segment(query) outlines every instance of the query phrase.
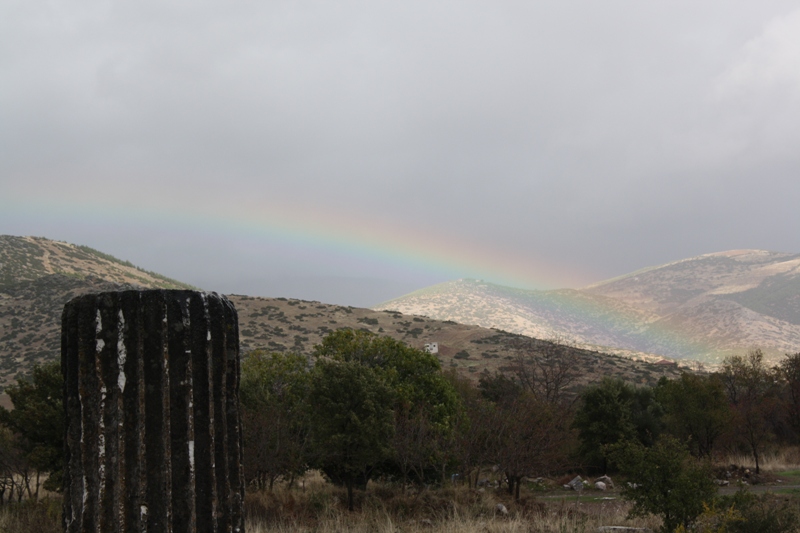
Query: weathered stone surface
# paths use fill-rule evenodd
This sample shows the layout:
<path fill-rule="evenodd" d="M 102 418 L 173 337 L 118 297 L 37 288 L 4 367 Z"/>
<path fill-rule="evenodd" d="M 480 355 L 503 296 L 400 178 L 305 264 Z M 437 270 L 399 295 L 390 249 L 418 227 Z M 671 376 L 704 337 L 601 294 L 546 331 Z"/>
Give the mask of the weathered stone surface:
<path fill-rule="evenodd" d="M 604 475 L 594 480 L 596 481 L 594 482 L 603 482 L 609 490 L 614 488 L 614 484 L 610 477 L 606 475 Z"/>
<path fill-rule="evenodd" d="M 577 476 L 568 483 L 564 485 L 564 488 L 578 491 L 584 489 L 584 482 L 581 476 Z"/>
<path fill-rule="evenodd" d="M 215 533 L 243 531 L 243 505 L 244 487 L 241 463 L 241 428 L 238 402 L 239 372 L 238 322 L 235 307 L 222 296 L 191 291 L 154 290 L 111 292 L 79 296 L 66 304 L 62 318 L 62 369 L 65 380 L 64 404 L 67 417 L 64 510 L 64 530 L 68 533 L 88 532 Z"/>

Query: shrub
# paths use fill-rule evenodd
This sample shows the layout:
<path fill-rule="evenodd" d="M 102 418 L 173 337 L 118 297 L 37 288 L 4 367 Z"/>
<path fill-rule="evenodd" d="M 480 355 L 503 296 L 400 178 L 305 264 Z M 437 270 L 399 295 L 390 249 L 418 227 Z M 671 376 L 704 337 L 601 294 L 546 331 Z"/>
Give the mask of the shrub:
<path fill-rule="evenodd" d="M 781 499 L 769 494 L 757 496 L 745 490 L 741 490 L 733 495 L 719 498 L 713 506 L 707 507 L 704 513 L 698 518 L 695 531 L 699 533 L 788 533 L 796 531 L 800 525 L 800 515 L 796 504 L 787 499 Z"/>
<path fill-rule="evenodd" d="M 666 533 L 673 532 L 680 526 L 688 529 L 703 512 L 705 507 L 712 502 L 717 488 L 712 479 L 710 465 L 692 458 L 684 445 L 672 437 L 666 436 L 658 441 L 653 447 L 647 448 L 637 442 L 629 441 L 606 447 L 608 457 L 630 481 L 622 490 L 623 497 L 633 503 L 629 516 L 659 515 L 663 521 L 662 531 Z"/>

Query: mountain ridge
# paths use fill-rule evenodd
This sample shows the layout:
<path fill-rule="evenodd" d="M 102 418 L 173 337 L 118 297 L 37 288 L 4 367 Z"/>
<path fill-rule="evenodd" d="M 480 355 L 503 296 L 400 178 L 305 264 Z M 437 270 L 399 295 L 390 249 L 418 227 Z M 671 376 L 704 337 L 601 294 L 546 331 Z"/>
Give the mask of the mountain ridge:
<path fill-rule="evenodd" d="M 732 250 L 707 254 L 642 269 L 579 289 L 535 291 L 505 287 L 474 280 L 460 280 L 422 289 L 376 306 L 377 310 L 390 309 L 489 327 L 498 327 L 518 334 L 572 338 L 578 345 L 620 353 L 651 354 L 680 359 L 696 359 L 716 364 L 724 357 L 760 347 L 772 358 L 800 349 L 800 254 L 754 250 Z"/>
<path fill-rule="evenodd" d="M 188 288 L 187 285 L 144 270 L 95 250 L 40 238 L 0 236 L 0 385 L 0 389 L 28 374 L 33 365 L 55 360 L 60 356 L 61 311 L 69 299 L 84 293 L 153 288 Z M 443 368 L 459 372 L 473 379 L 496 372 L 509 372 L 521 348 L 533 350 L 550 350 L 554 343 L 498 330 L 388 311 L 382 311 L 286 298 L 266 298 L 241 295 L 226 295 L 236 306 L 239 317 L 241 353 L 256 350 L 302 353 L 310 357 L 314 347 L 328 332 L 341 328 L 361 329 L 382 335 L 387 335 L 420 349 L 430 342 L 439 346 L 438 356 Z M 656 360 L 637 361 L 588 349 L 561 345 L 581 369 L 583 384 L 610 375 L 623 377 L 632 383 L 653 385 L 662 376 L 674 377 L 687 367 L 655 364 Z"/>

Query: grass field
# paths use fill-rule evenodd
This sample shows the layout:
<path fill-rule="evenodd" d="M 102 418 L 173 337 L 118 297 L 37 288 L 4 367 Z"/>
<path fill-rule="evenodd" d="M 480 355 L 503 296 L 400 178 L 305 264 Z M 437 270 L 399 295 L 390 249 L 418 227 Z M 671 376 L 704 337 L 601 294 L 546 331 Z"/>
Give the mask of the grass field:
<path fill-rule="evenodd" d="M 345 491 L 327 484 L 318 473 L 312 473 L 290 490 L 282 486 L 271 492 L 248 493 L 245 501 L 246 533 L 345 533 L 423 533 L 593 533 L 601 526 L 623 526 L 645 528 L 655 531 L 660 527 L 660 520 L 655 517 L 628 519 L 629 506 L 615 491 L 602 492 L 588 489 L 579 493 L 563 490 L 556 480 L 549 482 L 546 489 L 535 485 L 523 486 L 520 502 L 516 502 L 502 489 L 471 489 L 464 486 L 447 487 L 420 491 L 406 490 L 392 484 L 370 483 L 368 492 L 357 492 L 356 512 L 347 512 Z M 49 495 L 40 502 L 26 502 L 0 507 L 0 533 L 61 533 L 61 501 L 59 495 Z M 789 501 L 800 509 L 800 489 L 777 484 L 759 488 L 773 494 L 776 500 Z M 800 467 L 795 463 L 791 469 L 772 471 L 773 476 L 781 479 L 784 485 L 800 485 Z M 770 464 L 774 466 L 787 465 L 786 456 L 776 458 Z M 507 513 L 498 510 L 498 505 L 503 505 Z"/>

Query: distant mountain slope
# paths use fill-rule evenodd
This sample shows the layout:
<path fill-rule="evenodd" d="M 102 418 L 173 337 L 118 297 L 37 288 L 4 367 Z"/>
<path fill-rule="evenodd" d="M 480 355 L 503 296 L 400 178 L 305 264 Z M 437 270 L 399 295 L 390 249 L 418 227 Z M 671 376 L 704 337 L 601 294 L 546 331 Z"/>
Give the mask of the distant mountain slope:
<path fill-rule="evenodd" d="M 677 358 L 690 358 L 714 362 L 725 356 L 759 347 L 773 356 L 800 351 L 800 255 L 753 250 L 740 250 L 705 255 L 646 269 L 596 284 L 581 290 L 525 291 L 472 280 L 459 280 L 420 290 L 380 305 L 376 309 L 390 309 L 489 327 L 497 327 L 517 333 L 544 337 L 566 337 L 586 346 L 655 354 Z"/>
<path fill-rule="evenodd" d="M 0 236 L 0 382 L 0 389 L 28 372 L 35 363 L 56 360 L 60 357 L 60 319 L 64 304 L 73 297 L 83 293 L 136 288 L 186 288 L 186 285 L 137 268 L 127 263 L 90 249 L 40 238 Z M 229 294 L 239 314 L 241 349 L 243 353 L 255 349 L 309 354 L 327 332 L 345 327 L 385 334 L 419 348 L 432 341 L 439 344 L 438 356 L 443 366 L 476 378 L 483 373 L 507 369 L 515 357 L 515 345 L 523 341 L 533 347 L 548 346 L 548 342 L 490 329 L 392 312 L 378 311 L 281 298 L 258 298 Z M 653 384 L 661 375 L 676 376 L 680 369 L 673 365 L 660 365 L 613 356 L 590 350 L 570 348 L 583 372 L 582 384 L 609 375 L 621 376 L 634 383 Z M 603 299 L 597 296 L 586 296 L 590 299 Z"/>
<path fill-rule="evenodd" d="M 420 349 L 427 343 L 437 343 L 439 359 L 444 369 L 453 369 L 476 379 L 482 374 L 508 370 L 517 356 L 517 346 L 521 343 L 541 350 L 552 343 L 503 331 L 387 311 L 381 311 L 282 298 L 262 298 L 234 295 L 228 295 L 238 310 L 241 350 L 245 352 L 254 349 L 311 354 L 315 345 L 329 332 L 341 328 L 363 329 L 381 335 L 387 335 Z M 638 360 L 570 346 L 567 351 L 574 356 L 582 377 L 576 385 L 579 387 L 607 376 L 619 376 L 633 383 L 654 385 L 661 376 L 674 377 L 687 368 L 674 365 L 656 364 L 657 360 Z"/>
<path fill-rule="evenodd" d="M 139 268 L 130 263 L 85 246 L 80 246 L 38 237 L 20 237 L 0 235 L 0 290 L 25 281 L 33 281 L 48 275 L 57 274 L 76 277 L 81 279 L 92 276 L 116 283 L 125 283 L 157 288 L 192 288 L 191 286 Z"/>
<path fill-rule="evenodd" d="M 35 363 L 52 360 L 60 356 L 60 320 L 64 304 L 73 297 L 83 293 L 136 288 L 190 288 L 190 286 L 144 270 L 90 248 L 35 237 L 14 237 L 0 235 L 0 388 L 14 381 L 18 376 L 26 374 Z"/>

